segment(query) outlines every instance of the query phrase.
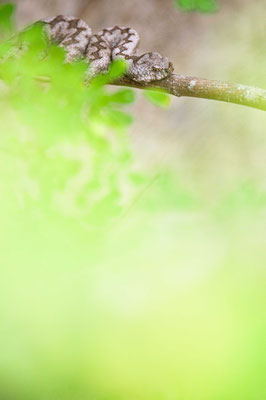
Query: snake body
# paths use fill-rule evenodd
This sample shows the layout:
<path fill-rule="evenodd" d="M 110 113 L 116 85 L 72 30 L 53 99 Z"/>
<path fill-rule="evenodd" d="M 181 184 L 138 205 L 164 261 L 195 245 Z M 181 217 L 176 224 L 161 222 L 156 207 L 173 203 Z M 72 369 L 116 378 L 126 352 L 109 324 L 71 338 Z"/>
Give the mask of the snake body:
<path fill-rule="evenodd" d="M 57 44 L 65 49 L 66 53 L 66 62 L 71 62 L 84 57 L 89 64 L 88 76 L 91 78 L 98 74 L 107 72 L 113 60 L 122 59 L 126 61 L 127 65 L 126 75 L 131 79 L 140 82 L 149 82 L 163 79 L 173 72 L 173 65 L 168 59 L 155 52 L 146 53 L 139 56 L 135 54 L 139 43 L 139 35 L 133 28 L 127 27 L 116 26 L 104 29 L 93 35 L 91 28 L 82 20 L 76 17 L 59 15 L 60 16 L 50 17 L 37 21 L 44 24 L 44 30 L 50 42 Z"/>

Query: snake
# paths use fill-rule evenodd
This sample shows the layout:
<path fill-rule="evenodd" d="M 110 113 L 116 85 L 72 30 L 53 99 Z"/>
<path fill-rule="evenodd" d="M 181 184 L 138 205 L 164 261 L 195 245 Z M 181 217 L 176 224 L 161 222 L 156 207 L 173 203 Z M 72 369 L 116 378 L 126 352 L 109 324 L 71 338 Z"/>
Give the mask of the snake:
<path fill-rule="evenodd" d="M 126 76 L 136 82 L 149 82 L 161 80 L 168 77 L 173 71 L 173 65 L 168 59 L 157 52 L 148 52 L 141 55 L 136 54 L 140 39 L 139 35 L 136 30 L 130 27 L 118 26 L 103 29 L 94 35 L 89 25 L 81 19 L 71 16 L 59 15 L 42 19 L 36 22 L 43 24 L 43 29 L 46 37 L 50 44 L 55 44 L 65 49 L 65 61 L 70 63 L 80 59 L 85 59 L 89 66 L 88 71 L 88 78 L 90 79 L 100 74 L 106 73 L 110 68 L 112 61 L 123 59 L 126 63 Z"/>

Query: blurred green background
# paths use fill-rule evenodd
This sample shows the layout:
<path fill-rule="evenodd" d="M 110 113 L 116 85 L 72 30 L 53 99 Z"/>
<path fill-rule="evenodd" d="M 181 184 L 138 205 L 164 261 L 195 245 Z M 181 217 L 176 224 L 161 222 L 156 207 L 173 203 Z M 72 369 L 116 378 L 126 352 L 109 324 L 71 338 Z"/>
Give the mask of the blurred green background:
<path fill-rule="evenodd" d="M 266 258 L 266 197 L 265 174 L 266 137 L 264 112 L 235 105 L 197 99 L 172 99 L 171 107 L 165 108 L 165 97 L 160 98 L 158 108 L 138 91 L 108 86 L 109 79 L 122 73 L 123 65 L 115 64 L 108 76 L 97 78 L 88 89 L 82 84 L 86 63 L 64 64 L 64 52 L 55 46 L 51 47 L 45 60 L 40 63 L 40 57 L 46 49 L 40 28 L 33 28 L 17 40 L 28 43 L 28 51 L 15 58 L 10 55 L 13 43 L 3 41 L 15 29 L 12 23 L 13 7 L 0 10 L 2 42 L 0 49 L 0 207 L 0 400 L 266 400 L 266 316 L 265 272 Z M 20 28 L 46 15 L 71 14 L 82 17 L 96 30 L 115 24 L 136 27 L 142 38 L 142 51 L 157 50 L 172 59 L 177 73 L 265 87 L 265 1 L 216 1 L 217 12 L 185 11 L 178 2 L 157 0 L 121 2 L 117 0 L 47 2 L 26 0 L 17 2 L 16 25 Z"/>

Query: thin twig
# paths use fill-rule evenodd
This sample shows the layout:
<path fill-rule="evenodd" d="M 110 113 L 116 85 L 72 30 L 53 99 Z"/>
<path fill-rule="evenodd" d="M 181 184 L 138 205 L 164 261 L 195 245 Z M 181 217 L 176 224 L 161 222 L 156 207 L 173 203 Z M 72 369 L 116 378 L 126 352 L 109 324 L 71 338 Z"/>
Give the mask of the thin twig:
<path fill-rule="evenodd" d="M 184 96 L 201 98 L 221 101 L 243 105 L 266 111 L 266 90 L 259 88 L 251 87 L 238 84 L 224 82 L 193 77 L 189 77 L 182 75 L 172 74 L 167 78 L 162 80 L 149 83 L 142 83 L 134 81 L 125 76 L 114 82 L 113 84 L 121 86 L 128 86 L 142 89 L 146 88 L 155 89 L 161 89 L 172 95 L 179 97 Z"/>
<path fill-rule="evenodd" d="M 144 89 L 164 90 L 170 94 L 179 97 L 192 97 L 215 100 L 237 104 L 246 106 L 266 111 L 266 90 L 259 88 L 221 81 L 211 80 L 200 78 L 184 76 L 184 75 L 171 74 L 170 76 L 163 80 L 151 82 L 137 82 L 125 76 L 111 83 L 112 85 L 121 86 L 127 86 L 135 88 Z M 36 77 L 37 81 L 44 83 L 52 82 L 50 77 L 39 76 Z"/>

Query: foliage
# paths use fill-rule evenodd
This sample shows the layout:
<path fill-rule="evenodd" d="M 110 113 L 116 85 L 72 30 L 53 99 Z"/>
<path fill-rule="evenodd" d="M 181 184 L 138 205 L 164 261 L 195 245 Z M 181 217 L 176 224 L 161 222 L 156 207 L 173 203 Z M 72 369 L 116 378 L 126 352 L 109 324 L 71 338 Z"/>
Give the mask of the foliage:
<path fill-rule="evenodd" d="M 3 36 L 9 35 L 15 30 L 14 28 L 14 24 L 13 17 L 15 10 L 15 5 L 14 5 L 10 3 L 3 3 L 5 4 L 0 4 L 0 35 Z"/>
<path fill-rule="evenodd" d="M 222 190 L 222 164 L 219 168 L 219 179 L 208 170 L 203 194 L 200 189 L 200 167 L 196 177 L 190 178 L 184 169 L 169 170 L 160 168 L 149 173 L 137 172 L 127 133 L 133 117 L 124 109 L 134 101 L 134 93 L 127 89 L 112 91 L 104 85 L 123 73 L 124 64 L 113 65 L 109 74 L 97 77 L 87 88 L 83 83 L 88 66 L 83 61 L 65 65 L 63 49 L 53 46 L 47 49 L 40 26 L 35 26 L 8 42 L 1 44 L 0 85 L 0 221 L 0 398 L 16 400 L 107 400 L 152 400 L 181 399 L 212 400 L 265 398 L 265 278 L 265 220 L 266 198 L 265 184 L 245 177 Z M 169 104 L 166 95 L 148 92 L 147 96 L 158 105 Z M 14 44 L 20 51 L 14 53 Z"/>
<path fill-rule="evenodd" d="M 160 108 L 165 108 L 169 107 L 170 103 L 170 96 L 166 93 L 162 91 L 158 91 L 146 90 L 145 92 L 144 90 L 144 95 L 149 101 L 157 106 L 162 107 Z"/>
<path fill-rule="evenodd" d="M 181 10 L 186 11 L 196 11 L 205 13 L 216 12 L 218 7 L 217 0 L 174 0 L 175 3 L 177 7 L 181 8 Z"/>
<path fill-rule="evenodd" d="M 122 186 L 128 193 L 136 186 L 131 177 L 133 173 L 130 154 L 124 129 L 132 122 L 132 117 L 120 109 L 134 101 L 134 93 L 128 89 L 122 89 L 115 92 L 108 92 L 104 85 L 119 76 L 125 71 L 125 63 L 118 62 L 113 64 L 108 74 L 96 78 L 88 88 L 84 84 L 84 78 L 88 66 L 82 61 L 71 64 L 64 63 L 64 49 L 51 45 L 48 51 L 45 39 L 42 35 L 42 26 L 36 25 L 21 33 L 18 37 L 3 45 L 0 49 L 2 58 L 1 77 L 3 84 L 7 85 L 5 96 L 2 98 L 3 106 L 1 117 L 6 127 L 5 134 L 1 138 L 1 147 L 9 151 L 10 143 L 13 153 L 16 146 L 18 151 L 23 150 L 23 155 L 20 160 L 24 171 L 28 171 L 28 192 L 25 198 L 20 194 L 29 207 L 40 202 L 67 215 L 82 216 L 85 220 L 96 219 L 106 213 L 110 217 L 121 209 L 125 194 L 121 190 Z M 21 136 L 16 133 L 22 126 L 27 127 Z M 11 122 L 9 114 L 14 114 Z"/>

